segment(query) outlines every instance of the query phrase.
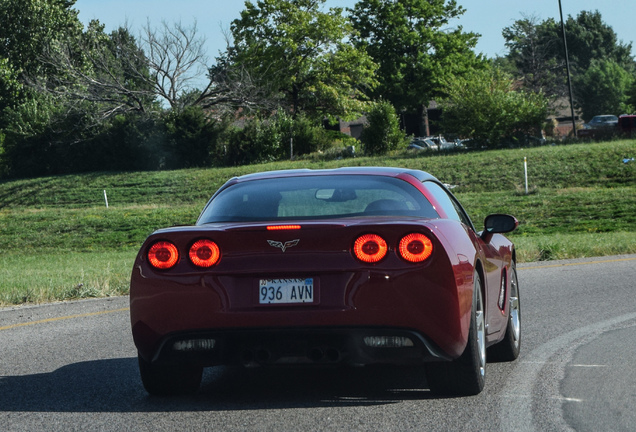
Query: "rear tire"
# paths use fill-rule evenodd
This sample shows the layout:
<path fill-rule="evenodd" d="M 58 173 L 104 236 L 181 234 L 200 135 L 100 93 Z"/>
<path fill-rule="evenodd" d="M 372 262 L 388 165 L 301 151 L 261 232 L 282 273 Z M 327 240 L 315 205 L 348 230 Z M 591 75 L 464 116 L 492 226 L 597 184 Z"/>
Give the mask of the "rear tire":
<path fill-rule="evenodd" d="M 517 277 L 516 267 L 513 261 L 510 270 L 510 283 L 509 306 L 509 316 L 505 335 L 502 341 L 493 346 L 488 349 L 488 360 L 503 362 L 512 361 L 518 358 L 520 351 L 521 329 L 521 311 L 519 289 Z"/>
<path fill-rule="evenodd" d="M 138 355 L 139 368 L 142 382 L 147 392 L 152 395 L 165 396 L 183 394 L 192 394 L 198 391 L 202 378 L 202 367 L 198 366 L 170 365 L 158 365 L 148 362 Z"/>
<path fill-rule="evenodd" d="M 427 365 L 427 381 L 431 391 L 438 394 L 469 396 L 478 394 L 483 390 L 485 383 L 486 349 L 485 344 L 485 322 L 483 298 L 481 288 L 481 280 L 479 275 L 475 270 L 474 280 L 473 300 L 468 340 L 465 350 L 459 358 L 451 362 L 431 363 Z"/>

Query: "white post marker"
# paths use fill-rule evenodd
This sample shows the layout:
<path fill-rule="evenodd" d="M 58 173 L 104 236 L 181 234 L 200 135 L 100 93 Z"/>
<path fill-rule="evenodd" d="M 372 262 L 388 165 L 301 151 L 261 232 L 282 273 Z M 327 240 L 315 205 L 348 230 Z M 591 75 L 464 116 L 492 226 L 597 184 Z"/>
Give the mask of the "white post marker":
<path fill-rule="evenodd" d="M 528 192 L 528 184 L 527 165 L 527 159 L 528 158 L 524 157 L 524 168 L 525 186 L 525 193 L 527 196 Z"/>
<path fill-rule="evenodd" d="M 109 208 L 107 196 L 106 190 L 104 190 L 103 193 L 104 193 L 104 197 L 106 208 Z"/>

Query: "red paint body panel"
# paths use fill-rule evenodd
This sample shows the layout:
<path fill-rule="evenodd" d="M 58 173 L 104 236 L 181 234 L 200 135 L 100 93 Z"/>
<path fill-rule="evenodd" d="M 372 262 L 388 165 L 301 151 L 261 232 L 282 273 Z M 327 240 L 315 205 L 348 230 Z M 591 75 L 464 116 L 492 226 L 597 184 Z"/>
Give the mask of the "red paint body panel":
<path fill-rule="evenodd" d="M 131 321 L 134 341 L 141 356 L 149 361 L 155 359 L 166 338 L 181 334 L 207 333 L 264 329 L 270 331 L 327 330 L 349 328 L 405 329 L 420 336 L 447 358 L 456 358 L 462 354 L 467 341 L 472 301 L 473 275 L 476 268 L 483 273 L 489 345 L 501 339 L 506 328 L 507 310 L 502 311 L 496 306 L 502 273 L 509 267 L 513 258 L 513 245 L 503 236 L 497 235 L 486 245 L 472 229 L 455 220 L 360 216 L 322 221 L 291 221 L 301 229 L 268 231 L 269 222 L 222 223 L 158 230 L 147 239 L 136 258 L 131 278 Z M 282 306 L 258 304 L 259 279 L 314 278 L 314 303 Z M 352 255 L 352 245 L 358 235 L 372 232 L 383 237 L 389 246 L 389 254 L 377 264 L 363 264 Z M 395 253 L 400 239 L 411 232 L 421 232 L 433 241 L 433 252 L 430 258 L 419 264 L 408 263 Z M 197 268 L 187 258 L 189 245 L 201 238 L 212 239 L 221 249 L 220 263 L 208 269 Z M 180 260 L 173 269 L 157 270 L 150 265 L 146 257 L 147 250 L 156 240 L 166 240 L 175 244 L 180 252 Z M 404 179 L 427 196 L 420 179 L 398 170 L 375 170 L 370 168 L 355 170 L 355 174 L 388 175 Z M 296 243 L 284 251 L 267 241 Z M 295 177 L 298 172 L 271 174 Z M 253 177 L 229 181 L 224 187 Z"/>
<path fill-rule="evenodd" d="M 304 326 L 387 326 L 412 328 L 427 334 L 448 353 L 454 356 L 461 354 L 467 335 L 467 325 L 450 325 L 469 313 L 471 304 L 460 304 L 458 290 L 472 292 L 472 276 L 457 288 L 454 270 L 440 243 L 434 241 L 435 256 L 423 264 L 415 265 L 400 260 L 393 251 L 401 236 L 415 230 L 431 233 L 424 223 L 398 224 L 386 222 L 385 226 L 354 223 L 350 226 L 333 227 L 317 224 L 290 232 L 268 232 L 265 225 L 226 231 L 199 229 L 160 232 L 148 240 L 136 262 L 131 281 L 131 312 L 133 327 L 142 323 L 152 332 L 143 340 L 134 339 L 138 346 L 155 346 L 159 339 L 169 333 L 182 330 L 269 327 Z M 213 238 L 224 252 L 220 264 L 211 270 L 199 270 L 184 259 L 171 271 L 159 271 L 148 265 L 143 253 L 154 238 L 168 239 L 185 251 L 193 238 Z M 258 305 L 258 279 L 315 277 L 319 305 L 265 306 Z M 392 246 L 392 251 L 384 261 L 376 265 L 364 265 L 353 258 L 349 248 L 356 235 L 370 231 L 379 232 Z M 268 239 L 288 240 L 300 238 L 299 245 L 284 252 L 267 244 Z M 258 244 L 259 249 L 246 253 L 246 244 Z M 309 253 L 302 247 L 305 243 L 313 246 Z M 339 238 L 340 244 L 334 245 L 334 238 Z"/>

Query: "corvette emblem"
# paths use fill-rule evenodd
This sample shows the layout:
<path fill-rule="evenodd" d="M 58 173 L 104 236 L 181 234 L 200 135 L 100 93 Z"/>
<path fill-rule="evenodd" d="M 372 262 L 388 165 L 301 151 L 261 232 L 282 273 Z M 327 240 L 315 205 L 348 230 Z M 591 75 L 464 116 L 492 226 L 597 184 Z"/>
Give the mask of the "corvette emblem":
<path fill-rule="evenodd" d="M 283 243 L 279 241 L 271 240 L 267 240 L 268 244 L 271 246 L 279 248 L 284 252 L 287 250 L 285 249 L 295 246 L 299 243 L 299 239 L 294 239 L 296 240 L 285 241 L 287 242 Z"/>

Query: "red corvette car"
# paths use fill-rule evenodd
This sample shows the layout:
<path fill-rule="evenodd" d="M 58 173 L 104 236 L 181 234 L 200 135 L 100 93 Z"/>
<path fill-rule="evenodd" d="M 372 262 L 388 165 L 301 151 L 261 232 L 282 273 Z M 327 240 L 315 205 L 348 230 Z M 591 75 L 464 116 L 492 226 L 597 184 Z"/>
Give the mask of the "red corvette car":
<path fill-rule="evenodd" d="M 130 293 L 132 333 L 137 348 L 141 380 L 150 394 L 188 393 L 199 389 L 203 367 L 226 364 L 259 365 L 365 365 L 376 364 L 421 365 L 432 391 L 460 395 L 477 394 L 484 388 L 486 357 L 512 361 L 520 354 L 520 308 L 514 245 L 500 233 L 513 231 L 519 223 L 513 216 L 496 214 L 486 217 L 484 230 L 479 234 L 459 202 L 435 177 L 421 171 L 392 168 L 359 168 L 324 170 L 298 170 L 265 172 L 231 179 L 216 192 L 201 213 L 195 226 L 160 229 L 148 237 L 134 262 Z"/>

